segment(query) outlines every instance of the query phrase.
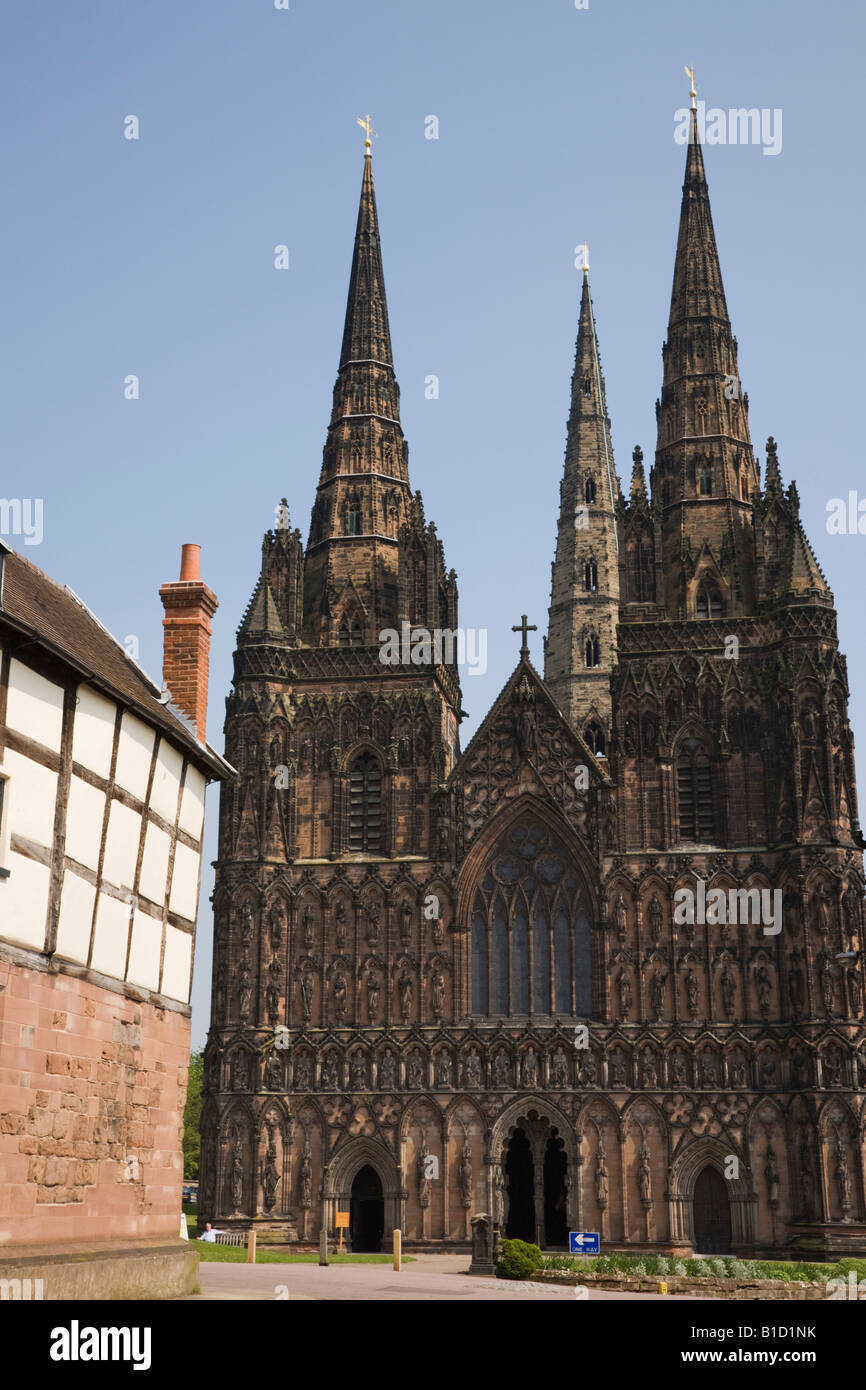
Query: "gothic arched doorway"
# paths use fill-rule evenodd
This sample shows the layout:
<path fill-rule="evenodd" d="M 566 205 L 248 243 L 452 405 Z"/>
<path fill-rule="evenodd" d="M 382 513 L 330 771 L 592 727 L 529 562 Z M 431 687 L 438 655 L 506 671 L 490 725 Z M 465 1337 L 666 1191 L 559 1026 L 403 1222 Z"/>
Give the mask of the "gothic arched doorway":
<path fill-rule="evenodd" d="M 564 1143 L 557 1130 L 553 1129 L 547 1141 L 544 1156 L 544 1240 L 546 1246 L 568 1246 L 568 1223 L 566 1178 L 567 1160 Z"/>
<path fill-rule="evenodd" d="M 729 1197 L 726 1181 L 714 1166 L 706 1165 L 695 1182 L 693 1201 L 693 1219 L 695 1248 L 697 1253 L 713 1255 L 731 1253 L 732 1230 Z"/>
<path fill-rule="evenodd" d="M 530 1144 L 523 1129 L 516 1128 L 509 1144 L 506 1162 L 506 1172 L 509 1201 L 506 1237 L 534 1243 L 536 1239 L 536 1232 L 534 1228 L 534 1165 Z"/>
<path fill-rule="evenodd" d="M 353 1252 L 379 1253 L 381 1245 L 384 1228 L 384 1205 L 382 1185 L 379 1175 L 371 1165 L 367 1164 L 358 1171 L 352 1184 L 350 1207 L 350 1224 L 351 1246 Z"/>

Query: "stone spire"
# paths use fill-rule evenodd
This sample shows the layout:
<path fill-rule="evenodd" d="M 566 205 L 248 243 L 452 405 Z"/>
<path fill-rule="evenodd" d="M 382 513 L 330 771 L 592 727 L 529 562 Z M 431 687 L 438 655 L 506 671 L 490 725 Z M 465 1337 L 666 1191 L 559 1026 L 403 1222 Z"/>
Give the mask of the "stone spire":
<path fill-rule="evenodd" d="M 369 140 L 363 175 L 340 360 L 317 495 L 312 514 L 304 577 L 304 628 L 307 639 L 317 645 L 339 644 L 348 632 L 351 646 L 375 644 L 380 628 L 393 626 L 398 618 L 398 539 L 401 526 L 409 517 L 411 502 L 408 474 L 408 451 L 400 423 L 399 390 L 394 371 Z"/>
<path fill-rule="evenodd" d="M 610 723 L 610 674 L 616 660 L 616 630 L 619 596 L 615 509 L 620 487 L 616 475 L 587 267 L 584 272 L 566 446 L 555 559 L 553 563 L 548 633 L 545 645 L 545 680 L 561 710 L 580 733 L 595 722 L 601 727 L 605 752 Z"/>
<path fill-rule="evenodd" d="M 656 407 L 658 430 L 656 458 L 651 477 L 654 500 L 661 502 L 664 592 L 660 597 L 669 618 L 694 617 L 700 588 L 709 583 L 721 599 L 723 614 L 740 615 L 754 611 L 755 596 L 751 493 L 760 486 L 748 428 L 748 398 L 744 396 L 737 366 L 737 344 L 731 330 L 715 238 L 695 108 L 692 108 L 667 338 L 663 348 L 664 371 L 661 398 Z"/>

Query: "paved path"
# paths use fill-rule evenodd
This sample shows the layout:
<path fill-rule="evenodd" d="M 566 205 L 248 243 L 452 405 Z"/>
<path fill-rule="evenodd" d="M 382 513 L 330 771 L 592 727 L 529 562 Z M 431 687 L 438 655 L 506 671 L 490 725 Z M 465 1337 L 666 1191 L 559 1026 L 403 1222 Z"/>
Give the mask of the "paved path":
<path fill-rule="evenodd" d="M 200 1263 L 199 1280 L 203 1293 L 191 1296 L 186 1301 L 225 1300 L 249 1300 L 272 1301 L 278 1298 L 294 1300 L 458 1300 L 479 1301 L 519 1299 L 581 1301 L 575 1288 L 467 1275 L 468 1255 L 421 1255 L 397 1273 L 388 1265 L 335 1264 L 324 1267 L 314 1264 L 269 1264 Z M 682 1297 L 673 1298 L 655 1294 L 627 1293 L 590 1289 L 589 1301 L 628 1300 L 682 1302 Z"/>

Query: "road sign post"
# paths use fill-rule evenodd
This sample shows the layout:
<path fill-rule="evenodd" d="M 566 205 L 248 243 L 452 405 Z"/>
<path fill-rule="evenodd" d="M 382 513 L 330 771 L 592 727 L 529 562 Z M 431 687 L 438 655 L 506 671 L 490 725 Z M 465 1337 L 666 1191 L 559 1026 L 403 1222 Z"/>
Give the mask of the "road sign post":
<path fill-rule="evenodd" d="M 600 1254 L 600 1234 L 595 1232 L 569 1232 L 569 1249 L 571 1254 L 578 1254 L 586 1257 Z"/>

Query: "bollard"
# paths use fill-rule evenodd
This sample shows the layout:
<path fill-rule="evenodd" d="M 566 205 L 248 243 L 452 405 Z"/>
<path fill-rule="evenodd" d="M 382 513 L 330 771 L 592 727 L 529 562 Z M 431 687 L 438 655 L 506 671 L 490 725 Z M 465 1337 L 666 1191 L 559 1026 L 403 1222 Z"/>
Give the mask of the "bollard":
<path fill-rule="evenodd" d="M 247 1256 L 246 1262 L 256 1264 L 256 1230 L 252 1228 L 248 1231 Z"/>
<path fill-rule="evenodd" d="M 668 1287 L 666 1281 L 658 1281 L 657 1291 L 659 1294 L 666 1295 L 668 1292 Z"/>
<path fill-rule="evenodd" d="M 401 1271 L 401 1256 L 402 1252 L 401 1243 L 401 1232 L 398 1228 L 393 1231 L 393 1269 L 398 1272 Z"/>
<path fill-rule="evenodd" d="M 319 1266 L 328 1266 L 328 1239 L 327 1230 L 323 1227 L 320 1232 L 319 1251 Z"/>

